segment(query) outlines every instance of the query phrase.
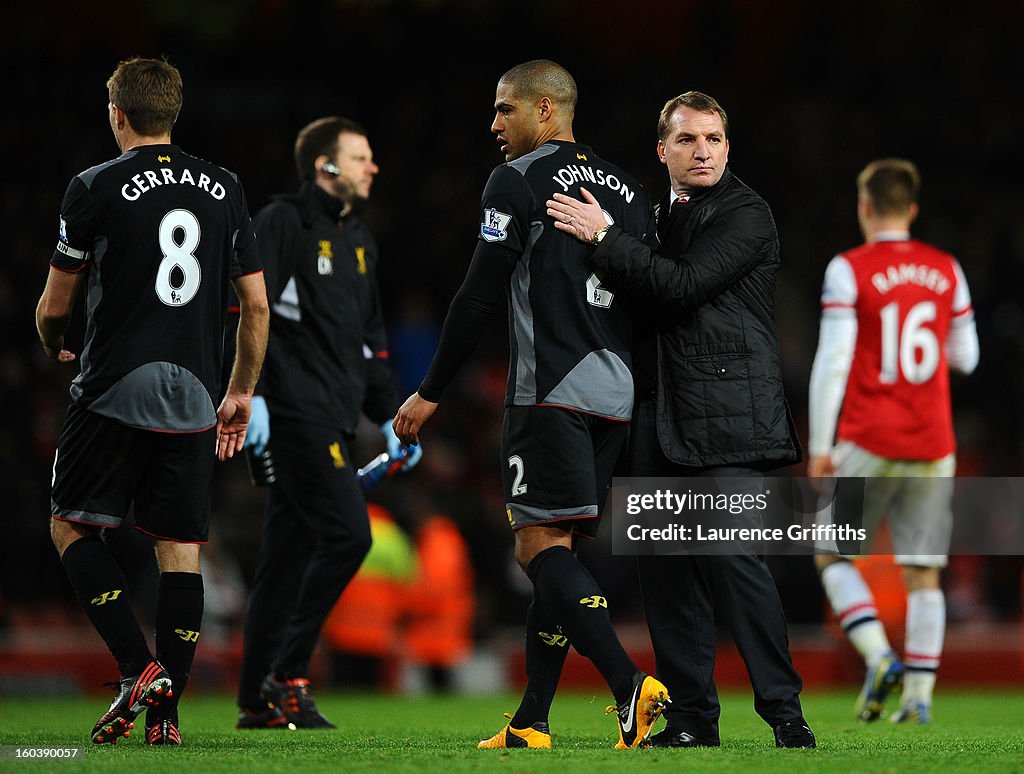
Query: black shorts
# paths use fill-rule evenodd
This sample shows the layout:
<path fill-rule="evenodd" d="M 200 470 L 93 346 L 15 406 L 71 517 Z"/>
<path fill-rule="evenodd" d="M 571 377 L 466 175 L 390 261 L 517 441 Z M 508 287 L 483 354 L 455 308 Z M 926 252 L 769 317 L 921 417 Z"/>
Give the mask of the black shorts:
<path fill-rule="evenodd" d="M 206 543 L 208 537 L 211 487 L 215 462 L 215 429 L 191 433 L 166 433 L 136 429 L 73 404 L 68 411 L 58 446 L 51 492 L 51 513 L 55 519 L 102 527 L 118 527 L 134 505 L 135 528 L 156 538 L 186 543 Z"/>
<path fill-rule="evenodd" d="M 541 406 L 509 406 L 505 408 L 502 437 L 502 473 L 507 516 L 513 529 L 541 525 L 561 526 L 587 537 L 595 537 L 611 478 L 628 435 L 628 422 L 618 421 L 557 407 Z"/>

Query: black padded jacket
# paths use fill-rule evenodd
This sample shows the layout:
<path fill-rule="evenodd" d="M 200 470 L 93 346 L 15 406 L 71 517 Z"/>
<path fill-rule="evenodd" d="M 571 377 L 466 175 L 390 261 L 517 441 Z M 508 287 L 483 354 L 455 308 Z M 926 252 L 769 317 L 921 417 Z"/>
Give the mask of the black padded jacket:
<path fill-rule="evenodd" d="M 716 186 L 695 193 L 687 203 L 670 208 L 668 192 L 657 207 L 659 246 L 654 250 L 613 226 L 590 258 L 599 277 L 649 300 L 648 336 L 656 335 L 656 347 L 638 342 L 636 357 L 658 358 L 648 371 L 657 374 L 657 427 L 662 450 L 669 459 L 681 465 L 703 468 L 726 465 L 750 466 L 767 470 L 801 460 L 802 453 L 793 418 L 784 392 L 774 311 L 775 278 L 780 262 L 780 247 L 774 219 L 766 202 L 727 169 Z"/>

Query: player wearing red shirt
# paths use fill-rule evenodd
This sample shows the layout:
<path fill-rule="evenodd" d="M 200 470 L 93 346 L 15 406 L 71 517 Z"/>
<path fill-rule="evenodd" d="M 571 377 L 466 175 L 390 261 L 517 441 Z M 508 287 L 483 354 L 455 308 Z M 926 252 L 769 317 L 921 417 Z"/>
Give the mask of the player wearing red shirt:
<path fill-rule="evenodd" d="M 837 439 L 852 442 L 882 457 L 905 460 L 936 460 L 955 451 L 950 401 L 947 356 L 941 344 L 952 322 L 961 327 L 972 319 L 972 311 L 966 281 L 955 258 L 911 237 L 905 229 L 875 232 L 873 241 L 835 257 L 826 272 L 822 303 L 826 317 L 856 321 L 856 341 L 838 425 Z M 827 424 L 833 412 L 821 418 Z"/>
<path fill-rule="evenodd" d="M 955 444 L 949 388 L 949 368 L 970 374 L 978 363 L 979 349 L 968 287 L 959 263 L 950 255 L 910 237 L 909 228 L 918 212 L 919 173 L 910 161 L 886 159 L 870 163 L 858 177 L 858 219 L 867 244 L 833 257 L 825 272 L 819 344 L 810 376 L 808 476 L 848 476 L 872 479 L 865 491 L 865 518 L 870 525 L 886 515 L 908 594 L 905 652 L 902 663 L 890 646 L 870 592 L 858 570 L 843 556 L 821 554 L 815 558 L 828 599 L 844 631 L 866 661 L 867 673 L 856 714 L 867 722 L 880 717 L 888 694 L 903 682 L 901 707 L 890 720 L 927 722 L 945 628 L 945 603 L 940 581 L 952 528 L 951 501 L 955 468 Z M 915 536 L 927 535 L 933 552 L 927 555 L 907 553 Z"/>

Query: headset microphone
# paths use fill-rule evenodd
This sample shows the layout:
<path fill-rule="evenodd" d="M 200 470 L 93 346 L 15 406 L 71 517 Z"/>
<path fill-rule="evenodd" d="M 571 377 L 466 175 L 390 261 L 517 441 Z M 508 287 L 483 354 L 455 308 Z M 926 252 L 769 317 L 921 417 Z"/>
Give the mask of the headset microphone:
<path fill-rule="evenodd" d="M 340 176 L 340 169 L 333 163 L 328 161 L 323 164 L 321 168 L 322 171 L 332 176 Z"/>

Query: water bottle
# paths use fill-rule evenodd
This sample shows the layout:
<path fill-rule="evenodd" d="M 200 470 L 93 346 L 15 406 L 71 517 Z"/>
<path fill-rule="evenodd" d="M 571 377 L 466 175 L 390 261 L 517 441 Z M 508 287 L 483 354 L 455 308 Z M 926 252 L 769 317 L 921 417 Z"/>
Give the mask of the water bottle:
<path fill-rule="evenodd" d="M 381 480 L 394 474 L 401 468 L 410 453 L 409 447 L 402 445 L 397 456 L 393 458 L 386 452 L 379 455 L 357 471 L 357 478 L 364 492 L 368 491 L 378 484 Z"/>
<path fill-rule="evenodd" d="M 276 475 L 273 460 L 268 446 L 260 455 L 255 454 L 253 447 L 248 447 L 245 451 L 249 477 L 253 486 L 264 486 L 273 485 L 276 481 Z"/>

